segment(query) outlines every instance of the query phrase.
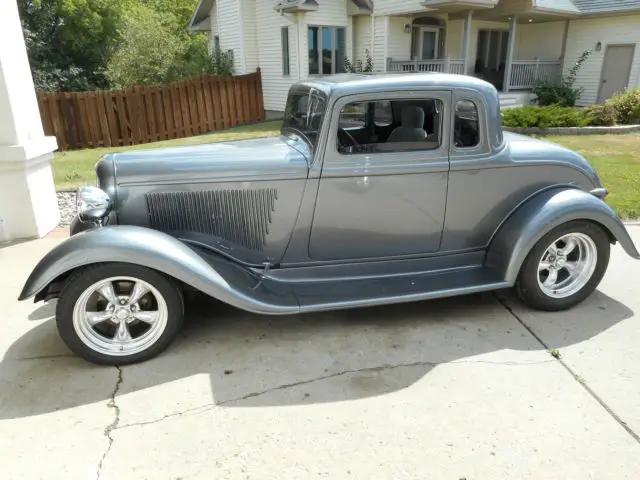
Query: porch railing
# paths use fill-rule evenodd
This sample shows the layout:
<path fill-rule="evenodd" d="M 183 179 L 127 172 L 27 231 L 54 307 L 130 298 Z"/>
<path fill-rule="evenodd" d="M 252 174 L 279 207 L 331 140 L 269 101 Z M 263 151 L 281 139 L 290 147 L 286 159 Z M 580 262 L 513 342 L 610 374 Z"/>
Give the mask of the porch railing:
<path fill-rule="evenodd" d="M 389 58 L 387 60 L 387 72 L 433 72 L 446 73 L 463 74 L 463 70 L 464 60 L 450 58 L 430 60 L 408 60 L 400 61 Z"/>
<path fill-rule="evenodd" d="M 560 60 L 545 60 L 531 59 L 533 60 L 513 59 L 512 66 L 509 82 L 509 89 L 529 89 L 534 87 L 537 81 L 554 81 L 561 75 L 562 67 Z"/>

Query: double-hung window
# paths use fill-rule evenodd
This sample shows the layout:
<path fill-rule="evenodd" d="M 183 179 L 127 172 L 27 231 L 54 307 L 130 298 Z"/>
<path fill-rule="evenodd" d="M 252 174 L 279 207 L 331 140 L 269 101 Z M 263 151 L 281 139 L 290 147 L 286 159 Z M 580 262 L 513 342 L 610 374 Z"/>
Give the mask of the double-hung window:
<path fill-rule="evenodd" d="M 308 46 L 309 68 L 309 75 L 344 73 L 344 62 L 346 51 L 346 31 L 344 27 L 313 26 L 308 28 Z"/>

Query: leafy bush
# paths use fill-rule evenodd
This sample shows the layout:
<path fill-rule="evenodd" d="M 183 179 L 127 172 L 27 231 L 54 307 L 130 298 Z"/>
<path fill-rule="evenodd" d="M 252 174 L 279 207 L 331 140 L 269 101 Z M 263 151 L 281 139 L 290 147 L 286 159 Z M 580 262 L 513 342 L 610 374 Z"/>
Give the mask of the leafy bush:
<path fill-rule="evenodd" d="M 612 126 L 616 124 L 616 112 L 612 105 L 593 104 L 588 106 L 583 109 L 583 113 L 589 118 L 589 126 Z"/>
<path fill-rule="evenodd" d="M 526 106 L 518 108 L 505 109 L 502 113 L 502 125 L 510 127 L 520 127 L 527 128 L 536 127 L 540 128 L 561 127 L 580 127 L 589 125 L 591 118 L 585 114 L 583 110 L 572 107 L 564 107 L 557 105 L 549 106 Z"/>
<path fill-rule="evenodd" d="M 233 74 L 234 70 L 234 62 L 233 49 L 225 52 L 218 47 L 214 51 L 210 53 L 208 58 L 209 64 L 206 70 L 209 73 L 217 75 L 223 75 L 228 76 Z"/>
<path fill-rule="evenodd" d="M 556 81 L 538 81 L 534 87 L 533 92 L 536 97 L 535 101 L 541 106 L 547 106 L 557 104 L 561 106 L 570 107 L 575 106 L 576 102 L 580 97 L 583 91 L 583 87 L 577 88 L 573 87 L 578 73 L 592 52 L 586 49 L 580 56 L 566 77 L 562 76 Z"/>
<path fill-rule="evenodd" d="M 347 57 L 345 57 L 344 62 L 344 68 L 346 73 L 368 73 L 373 72 L 374 65 L 373 64 L 373 60 L 368 49 L 365 52 L 365 62 L 359 59 L 353 62 Z"/>
<path fill-rule="evenodd" d="M 636 124 L 640 123 L 640 91 L 639 87 L 634 89 L 630 89 L 617 93 L 608 100 L 606 101 L 606 105 L 611 106 L 615 111 L 618 123 L 623 124 Z"/>

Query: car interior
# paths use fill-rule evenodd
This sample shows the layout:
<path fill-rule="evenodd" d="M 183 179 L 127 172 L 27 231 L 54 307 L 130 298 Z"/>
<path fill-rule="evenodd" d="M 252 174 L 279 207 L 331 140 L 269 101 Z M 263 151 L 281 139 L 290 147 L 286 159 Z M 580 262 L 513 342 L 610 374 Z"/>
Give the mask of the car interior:
<path fill-rule="evenodd" d="M 337 150 L 343 154 L 428 150 L 436 149 L 441 145 L 443 101 L 436 99 L 408 100 L 365 102 L 352 103 L 345 106 L 341 113 L 337 139 Z M 477 109 L 474 103 L 469 101 L 457 102 L 454 130 L 454 146 L 461 148 L 477 145 L 479 141 L 478 118 Z"/>

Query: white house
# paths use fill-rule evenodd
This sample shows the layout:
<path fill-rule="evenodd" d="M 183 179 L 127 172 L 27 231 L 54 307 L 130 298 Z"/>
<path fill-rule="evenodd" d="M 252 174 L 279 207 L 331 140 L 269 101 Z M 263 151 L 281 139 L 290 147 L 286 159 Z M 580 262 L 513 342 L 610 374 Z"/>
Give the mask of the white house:
<path fill-rule="evenodd" d="M 501 103 L 505 106 L 526 103 L 536 79 L 554 77 L 563 69 L 568 70 L 585 49 L 594 51 L 577 77 L 577 85 L 585 88 L 579 103 L 583 105 L 603 101 L 619 89 L 640 84 L 640 27 L 640 0 L 200 0 L 189 25 L 192 30 L 209 32 L 211 44 L 234 52 L 236 74 L 249 73 L 260 67 L 262 72 L 265 110 L 277 112 L 283 111 L 288 88 L 295 82 L 313 75 L 338 73 L 344 70 L 344 58 L 364 61 L 368 50 L 376 72 L 441 71 L 479 76 L 493 83 L 501 91 Z"/>

